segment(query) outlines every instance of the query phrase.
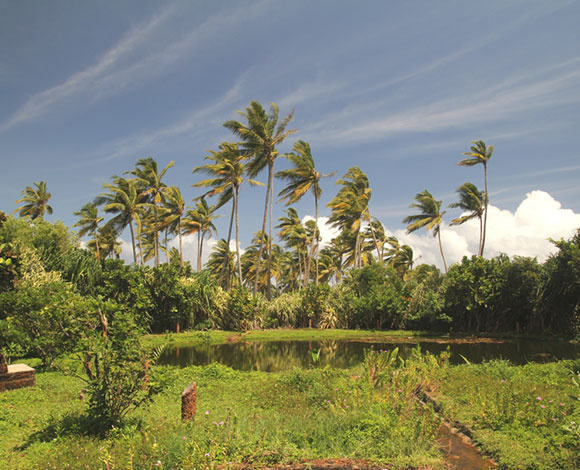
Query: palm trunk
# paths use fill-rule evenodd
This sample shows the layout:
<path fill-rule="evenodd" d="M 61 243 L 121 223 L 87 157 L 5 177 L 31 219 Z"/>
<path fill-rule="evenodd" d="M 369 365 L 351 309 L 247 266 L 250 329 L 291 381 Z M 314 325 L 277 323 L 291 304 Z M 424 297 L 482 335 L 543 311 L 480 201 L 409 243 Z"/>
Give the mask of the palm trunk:
<path fill-rule="evenodd" d="M 165 230 L 165 245 L 166 261 L 169 265 L 169 256 L 168 237 L 168 225 Z"/>
<path fill-rule="evenodd" d="M 197 249 L 198 247 L 197 254 L 197 261 L 196 272 L 200 272 L 201 268 L 201 229 L 198 230 L 198 234 Z"/>
<path fill-rule="evenodd" d="M 233 224 L 235 208 L 235 197 L 232 201 L 232 210 L 228 232 L 226 257 L 225 264 L 220 275 L 220 285 L 223 280 L 224 274 L 226 277 L 226 290 L 229 290 L 229 277 L 230 279 L 229 270 L 229 263 L 230 243 Z"/>
<path fill-rule="evenodd" d="M 445 272 L 447 275 L 448 269 L 447 264 L 444 255 L 441 240 L 440 232 L 440 228 L 439 228 L 437 233 L 438 235 L 438 239 L 440 251 L 443 261 Z"/>
<path fill-rule="evenodd" d="M 205 233 L 201 232 L 201 237 L 199 254 L 198 263 L 198 271 L 199 273 L 202 269 L 202 256 L 203 248 Z"/>
<path fill-rule="evenodd" d="M 317 235 L 316 244 L 316 249 L 315 253 L 316 259 L 315 257 L 316 271 L 315 284 L 317 288 L 319 284 L 318 280 L 319 272 L 319 256 L 318 258 L 319 250 L 319 242 L 318 237 Z M 315 195 L 315 228 L 318 235 L 318 223 L 319 213 L 318 204 L 318 200 Z"/>
<path fill-rule="evenodd" d="M 180 260 L 180 264 L 183 268 L 183 258 L 182 239 L 181 220 L 181 215 L 178 220 L 178 226 L 179 242 Z"/>
<path fill-rule="evenodd" d="M 270 188 L 269 211 L 269 234 L 268 247 L 267 270 L 267 299 L 271 301 L 271 267 L 272 245 L 272 222 L 273 200 L 273 162 L 269 167 L 269 184 Z"/>
<path fill-rule="evenodd" d="M 133 224 L 133 220 L 131 216 L 129 220 L 130 234 L 131 232 L 132 247 L 134 259 L 134 263 L 137 264 L 137 260 L 136 249 L 134 233 Z"/>
<path fill-rule="evenodd" d="M 317 239 L 318 223 L 318 202 L 315 195 L 315 227 L 313 232 L 312 237 L 310 248 L 310 253 L 307 252 L 306 273 L 306 283 L 310 283 L 310 270 L 312 261 L 314 254 L 315 239 Z M 315 285 L 318 285 L 318 281 L 316 277 Z"/>
<path fill-rule="evenodd" d="M 379 262 L 382 263 L 381 251 L 380 250 L 376 236 L 375 232 L 372 226 L 372 222 L 371 217 L 369 212 L 369 227 L 371 231 L 372 236 L 374 241 L 377 252 Z"/>
<path fill-rule="evenodd" d="M 361 258 L 360 228 L 359 229 L 356 234 L 355 247 L 355 254 L 354 267 L 356 268 L 361 267 Z"/>
<path fill-rule="evenodd" d="M 483 222 L 481 217 L 479 217 L 479 234 L 480 236 L 479 241 L 478 252 L 478 256 L 481 256 L 482 250 L 483 229 Z"/>
<path fill-rule="evenodd" d="M 239 187 L 236 187 L 234 192 L 235 196 L 235 206 L 236 210 L 235 214 L 236 224 L 236 249 L 238 261 L 238 268 L 239 282 L 241 288 L 243 284 L 242 274 L 241 261 L 240 249 L 239 238 L 239 208 L 238 204 L 239 200 Z"/>
<path fill-rule="evenodd" d="M 99 262 L 101 261 L 100 254 L 99 244 L 98 239 L 98 235 L 96 230 L 95 229 L 94 234 L 95 242 L 97 258 Z"/>
<path fill-rule="evenodd" d="M 485 189 L 485 208 L 483 228 L 483 234 L 481 246 L 480 251 L 480 256 L 483 257 L 484 249 L 486 238 L 487 217 L 488 211 L 489 194 L 488 189 L 487 167 L 485 160 L 483 164 L 484 166 Z"/>
<path fill-rule="evenodd" d="M 141 266 L 145 265 L 144 264 L 143 246 L 142 242 L 141 229 L 141 225 L 139 225 L 138 235 L 138 239 L 140 256 Z"/>
<path fill-rule="evenodd" d="M 159 252 L 158 231 L 158 219 L 157 206 L 155 202 L 154 209 L 154 213 L 155 219 L 154 224 L 154 247 L 155 263 L 155 267 L 158 267 L 159 263 Z"/>
<path fill-rule="evenodd" d="M 258 256 L 256 262 L 256 273 L 254 282 L 253 295 L 256 296 L 258 287 L 259 275 L 258 277 L 260 266 L 261 258 L 263 251 L 263 246 L 264 238 L 266 227 L 268 212 L 268 204 L 270 193 L 270 174 L 268 180 L 266 194 L 265 207 L 263 221 L 262 230 L 260 240 L 260 246 L 258 252 Z M 271 172 L 269 165 L 269 173 Z"/>

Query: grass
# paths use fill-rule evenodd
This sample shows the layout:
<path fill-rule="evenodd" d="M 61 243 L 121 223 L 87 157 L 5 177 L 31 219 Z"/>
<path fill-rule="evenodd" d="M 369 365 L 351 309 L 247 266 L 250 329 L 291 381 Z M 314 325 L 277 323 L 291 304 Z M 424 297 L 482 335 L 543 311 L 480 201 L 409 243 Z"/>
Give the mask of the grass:
<path fill-rule="evenodd" d="M 179 333 L 170 333 L 151 335 L 144 335 L 143 340 L 146 345 L 153 347 L 165 344 L 173 346 L 202 344 L 221 344 L 230 341 L 280 341 L 323 340 L 327 339 L 344 340 L 366 339 L 371 340 L 387 340 L 393 338 L 400 340 L 405 338 L 432 337 L 432 333 L 417 331 L 396 330 L 392 331 L 349 330 L 331 329 L 309 329 L 289 329 L 255 330 L 244 332 L 232 332 L 211 330 L 207 331 L 190 331 Z"/>
<path fill-rule="evenodd" d="M 450 419 L 463 424 L 485 451 L 492 455 L 499 463 L 500 469 L 565 469 L 580 468 L 580 431 L 577 423 L 580 423 L 580 389 L 574 385 L 572 378 L 580 369 L 580 360 L 543 364 L 529 364 L 517 367 L 511 365 L 506 361 L 496 361 L 475 365 L 464 365 L 442 369 L 437 376 L 436 396 L 443 414 Z"/>
<path fill-rule="evenodd" d="M 7 469 L 151 469 L 155 468 L 176 469 L 234 468 L 250 463 L 257 467 L 315 459 L 350 458 L 377 462 L 394 469 L 444 468 L 435 442 L 438 420 L 432 411 L 423 407 L 414 397 L 414 390 L 421 378 L 420 365 L 403 369 L 385 369 L 378 376 L 373 368 L 372 379 L 364 365 L 352 370 L 325 369 L 295 370 L 279 373 L 240 372 L 215 363 L 204 367 L 160 368 L 167 385 L 150 406 L 137 410 L 123 429 L 111 429 L 105 438 L 92 436 L 83 415 L 85 404 L 79 395 L 83 382 L 58 372 L 42 372 L 38 374 L 36 387 L 0 393 L 0 460 Z M 196 381 L 198 390 L 197 415 L 193 422 L 183 424 L 180 419 L 180 393 L 191 381 Z"/>

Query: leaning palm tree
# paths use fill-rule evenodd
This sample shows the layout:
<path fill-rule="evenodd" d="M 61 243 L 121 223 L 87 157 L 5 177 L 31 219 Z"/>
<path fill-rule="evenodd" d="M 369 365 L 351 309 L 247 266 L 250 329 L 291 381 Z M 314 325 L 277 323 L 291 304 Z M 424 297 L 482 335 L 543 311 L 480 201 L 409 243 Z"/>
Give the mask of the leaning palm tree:
<path fill-rule="evenodd" d="M 115 231 L 121 233 L 128 225 L 130 230 L 134 263 L 137 263 L 137 257 L 135 237 L 134 222 L 137 224 L 137 238 L 139 243 L 141 259 L 141 265 L 144 262 L 142 253 L 141 224 L 142 214 L 147 210 L 147 204 L 140 201 L 140 198 L 136 181 L 127 179 L 117 176 L 112 176 L 113 182 L 104 184 L 102 187 L 109 191 L 100 195 L 95 200 L 95 204 L 100 205 L 104 205 L 103 209 L 106 213 L 117 214 L 107 223 L 112 225 Z"/>
<path fill-rule="evenodd" d="M 408 224 L 407 229 L 407 234 L 424 227 L 428 230 L 433 230 L 433 237 L 437 236 L 446 274 L 448 269 L 444 255 L 441 241 L 440 230 L 443 215 L 447 212 L 440 212 L 442 201 L 436 201 L 428 190 L 424 190 L 423 192 L 416 194 L 415 199 L 417 202 L 411 204 L 410 207 L 420 209 L 420 214 L 407 216 L 402 222 Z"/>
<path fill-rule="evenodd" d="M 80 227 L 79 236 L 82 237 L 88 233 L 93 235 L 95 243 L 97 260 L 100 262 L 101 260 L 98 235 L 99 223 L 103 221 L 103 217 L 98 216 L 98 209 L 96 205 L 92 203 L 87 203 L 78 211 L 73 214 L 81 219 L 72 227 Z"/>
<path fill-rule="evenodd" d="M 54 209 L 47 203 L 52 194 L 47 192 L 47 183 L 44 181 L 34 182 L 35 188 L 28 186 L 21 193 L 23 197 L 15 202 L 18 204 L 25 203 L 20 209 L 17 209 L 20 217 L 30 216 L 32 220 L 39 217 L 42 219 L 45 213 L 52 214 Z"/>
<path fill-rule="evenodd" d="M 212 221 L 219 216 L 214 213 L 217 208 L 213 205 L 209 206 L 206 200 L 202 197 L 193 210 L 188 210 L 182 222 L 183 222 L 184 233 L 189 234 L 197 233 L 198 240 L 197 263 L 197 272 L 201 271 L 202 265 L 203 244 L 206 236 L 212 233 L 217 234 L 217 230 Z"/>
<path fill-rule="evenodd" d="M 472 219 L 477 217 L 479 221 L 479 235 L 478 256 L 482 256 L 483 252 L 483 248 L 482 244 L 483 240 L 483 228 L 482 217 L 485 210 L 484 205 L 485 197 L 485 193 L 478 190 L 478 188 L 472 183 L 467 182 L 460 186 L 457 190 L 459 201 L 449 205 L 450 208 L 461 208 L 466 214 L 452 220 L 450 225 L 460 225 Z"/>
<path fill-rule="evenodd" d="M 327 206 L 331 209 L 331 214 L 329 220 L 330 225 L 343 231 L 349 231 L 354 237 L 354 253 L 353 263 L 354 267 L 362 267 L 362 250 L 363 240 L 361 229 L 364 222 L 368 222 L 371 233 L 374 239 L 378 257 L 381 258 L 379 245 L 375 235 L 368 206 L 371 197 L 372 191 L 369 186 L 368 178 L 365 173 L 361 171 L 359 167 L 351 167 L 343 177 L 336 182 L 343 186 Z"/>
<path fill-rule="evenodd" d="M 193 173 L 202 172 L 211 177 L 194 184 L 194 187 L 213 188 L 206 192 L 204 196 L 219 195 L 216 210 L 232 199 L 232 209 L 227 240 L 227 246 L 229 250 L 233 223 L 235 217 L 236 233 L 236 249 L 238 264 L 238 274 L 240 286 L 242 283 L 242 275 L 239 236 L 239 193 L 241 185 L 245 181 L 254 186 L 263 186 L 263 183 L 244 177 L 246 168 L 243 162 L 245 157 L 236 143 L 225 142 L 219 145 L 219 151 L 211 151 L 205 159 L 214 162 L 195 167 Z M 229 272 L 228 266 L 224 266 L 225 272 Z M 226 289 L 229 285 L 229 277 L 226 281 Z M 227 257 L 226 262 L 231 258 Z"/>
<path fill-rule="evenodd" d="M 311 190 L 314 197 L 315 203 L 315 221 L 316 231 L 318 231 L 318 204 L 321 194 L 320 179 L 333 176 L 336 172 L 325 174 L 321 174 L 316 170 L 309 143 L 301 140 L 295 143 L 293 147 L 293 152 L 285 155 L 293 164 L 293 168 L 277 172 L 275 177 L 288 181 L 288 185 L 278 193 L 282 200 L 286 199 L 286 206 L 293 204 L 300 200 L 304 194 Z M 315 250 L 315 237 L 312 237 L 309 254 L 306 261 L 305 278 L 307 282 L 309 281 L 311 264 Z M 315 284 L 318 285 L 318 273 L 315 277 Z"/>
<path fill-rule="evenodd" d="M 483 225 L 483 233 L 480 246 L 479 256 L 483 256 L 486 237 L 487 218 L 489 198 L 487 171 L 487 164 L 493 153 L 494 147 L 490 145 L 487 147 L 485 143 L 481 140 L 477 141 L 472 141 L 471 152 L 464 152 L 463 155 L 469 157 L 458 162 L 458 165 L 467 166 L 473 166 L 481 163 L 484 168 L 484 180 L 485 184 L 484 193 L 484 203 L 485 207 Z"/>
<path fill-rule="evenodd" d="M 288 136 L 297 130 L 286 130 L 287 126 L 293 117 L 293 111 L 285 118 L 279 122 L 279 110 L 275 104 L 271 103 L 268 114 L 259 102 L 253 100 L 244 112 L 238 112 L 245 117 L 247 125 L 231 119 L 223 125 L 241 139 L 240 148 L 245 157 L 252 158 L 247 167 L 248 177 L 255 178 L 264 168 L 268 167 L 268 177 L 262 230 L 256 262 L 258 266 L 256 270 L 258 272 L 264 246 L 264 238 L 269 211 L 269 235 L 267 249 L 267 276 L 271 274 L 272 221 L 274 162 L 279 154 L 276 147 Z M 267 298 L 271 300 L 270 282 L 267 283 Z M 257 292 L 258 279 L 257 275 L 253 288 L 254 296 Z"/>
<path fill-rule="evenodd" d="M 165 207 L 166 211 L 163 223 L 166 227 L 166 232 L 179 235 L 179 251 L 180 265 L 183 266 L 183 256 L 182 237 L 181 222 L 185 212 L 185 202 L 178 187 L 176 186 L 170 186 L 168 191 L 165 196 Z"/>
<path fill-rule="evenodd" d="M 151 205 L 153 212 L 154 225 L 153 230 L 154 240 L 155 266 L 159 266 L 159 240 L 158 236 L 159 230 L 159 207 L 163 201 L 163 195 L 170 191 L 162 180 L 168 169 L 174 165 L 174 161 L 171 161 L 163 170 L 159 171 L 157 163 L 151 156 L 146 158 L 138 159 L 134 170 L 127 173 L 134 175 L 141 189 L 140 194 L 147 198 L 147 202 Z"/>
<path fill-rule="evenodd" d="M 295 208 L 291 207 L 284 211 L 287 215 L 278 219 L 280 223 L 274 228 L 281 229 L 278 233 L 279 239 L 285 243 L 286 247 L 295 250 L 297 256 L 298 268 L 298 280 L 300 285 L 300 279 L 304 273 L 303 281 L 299 287 L 305 287 L 307 282 L 307 278 L 305 274 L 306 270 L 301 268 L 306 265 L 307 249 L 308 239 L 306 230 L 301 221 Z"/>

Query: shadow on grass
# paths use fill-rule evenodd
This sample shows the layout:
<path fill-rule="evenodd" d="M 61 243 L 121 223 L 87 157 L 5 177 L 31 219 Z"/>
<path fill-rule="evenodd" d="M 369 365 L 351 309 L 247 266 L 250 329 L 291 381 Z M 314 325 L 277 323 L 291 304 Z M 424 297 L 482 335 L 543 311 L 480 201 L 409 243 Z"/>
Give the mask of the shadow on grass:
<path fill-rule="evenodd" d="M 82 412 L 72 412 L 57 416 L 52 416 L 44 427 L 30 435 L 26 441 L 14 450 L 23 451 L 35 443 L 44 443 L 66 438 L 82 436 L 100 438 L 105 438 L 111 431 L 111 429 L 104 427 L 102 423 L 98 422 L 93 418 Z M 141 428 L 141 421 L 134 419 L 129 419 L 123 425 L 135 425 L 137 428 Z"/>

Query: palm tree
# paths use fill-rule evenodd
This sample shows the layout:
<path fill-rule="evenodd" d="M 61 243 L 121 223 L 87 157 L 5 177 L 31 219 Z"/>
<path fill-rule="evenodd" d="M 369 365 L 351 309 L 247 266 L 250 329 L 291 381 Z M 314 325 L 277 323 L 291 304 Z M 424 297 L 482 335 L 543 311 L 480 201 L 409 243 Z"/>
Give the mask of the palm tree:
<path fill-rule="evenodd" d="M 110 224 L 106 224 L 98 229 L 99 235 L 99 245 L 104 259 L 108 257 L 112 258 L 114 257 L 118 259 L 121 253 L 121 242 L 118 241 L 118 234 Z M 94 249 L 96 245 L 95 240 L 90 240 L 87 244 L 89 248 Z"/>
<path fill-rule="evenodd" d="M 219 145 L 219 151 L 210 151 L 210 154 L 204 159 L 216 162 L 213 163 L 195 167 L 192 173 L 202 172 L 212 177 L 192 185 L 195 187 L 211 187 L 212 189 L 203 195 L 208 196 L 220 195 L 215 209 L 222 207 L 232 198 L 232 210 L 229 227 L 227 241 L 228 251 L 230 242 L 233 222 L 235 217 L 236 233 L 236 250 L 238 262 L 238 273 L 240 286 L 242 283 L 242 275 L 239 236 L 239 191 L 242 184 L 245 180 L 253 186 L 259 185 L 263 186 L 263 183 L 250 179 L 244 179 L 246 168 L 243 163 L 244 155 L 239 149 L 238 144 L 225 142 Z M 229 276 L 225 285 L 229 287 Z M 229 273 L 229 268 L 225 266 L 225 271 Z M 228 263 L 230 258 L 225 258 Z"/>
<path fill-rule="evenodd" d="M 325 174 L 321 174 L 316 170 L 309 143 L 299 140 L 293 145 L 293 152 L 285 155 L 292 163 L 294 167 L 290 169 L 277 172 L 275 177 L 288 181 L 288 185 L 284 189 L 279 192 L 278 196 L 287 200 L 286 206 L 293 204 L 300 200 L 304 194 L 311 190 L 314 197 L 315 203 L 315 219 L 316 233 L 318 230 L 318 203 L 322 191 L 319 183 L 321 178 L 333 176 L 336 172 Z M 315 250 L 315 237 L 312 237 L 310 249 L 310 252 L 307 258 L 305 273 L 305 278 L 308 283 L 310 277 L 310 268 Z M 318 274 L 315 278 L 316 285 L 318 285 Z"/>
<path fill-rule="evenodd" d="M 433 230 L 433 237 L 437 236 L 446 274 L 448 269 L 444 255 L 440 235 L 440 229 L 443 215 L 447 212 L 440 212 L 442 201 L 436 201 L 428 190 L 424 190 L 423 192 L 416 194 L 415 199 L 417 202 L 410 205 L 410 207 L 420 209 L 420 214 L 407 216 L 402 222 L 408 224 L 407 229 L 408 234 L 424 227 L 428 230 Z"/>
<path fill-rule="evenodd" d="M 80 220 L 72 227 L 80 227 L 79 236 L 81 237 L 89 233 L 93 235 L 95 243 L 97 260 L 100 262 L 101 258 L 100 253 L 98 235 L 99 223 L 103 221 L 103 217 L 99 217 L 98 213 L 98 209 L 96 205 L 92 203 L 87 203 L 78 211 L 74 212 L 74 215 L 80 217 Z"/>
<path fill-rule="evenodd" d="M 206 264 L 206 266 L 212 274 L 212 277 L 216 278 L 221 286 L 225 277 L 221 274 L 225 272 L 223 271 L 228 269 L 225 278 L 227 283 L 232 276 L 235 281 L 235 265 L 234 254 L 229 249 L 229 245 L 226 240 L 220 239 L 212 251 Z M 225 288 L 229 288 L 229 285 L 224 285 Z M 219 277 L 216 273 L 220 273 Z"/>
<path fill-rule="evenodd" d="M 217 234 L 217 230 L 212 220 L 220 216 L 214 214 L 216 209 L 215 205 L 209 206 L 206 200 L 202 197 L 193 210 L 188 210 L 183 220 L 184 233 L 190 234 L 197 233 L 198 237 L 197 270 L 199 272 L 202 268 L 202 263 L 203 243 L 206 235 Z"/>
<path fill-rule="evenodd" d="M 482 256 L 483 252 L 482 242 L 483 240 L 483 228 L 482 217 L 485 210 L 484 205 L 485 193 L 478 190 L 478 188 L 472 183 L 466 182 L 456 190 L 459 196 L 459 201 L 448 206 L 451 208 L 459 208 L 468 213 L 450 221 L 450 225 L 460 225 L 476 217 L 479 219 L 479 235 L 478 256 Z"/>
<path fill-rule="evenodd" d="M 180 265 L 183 266 L 183 259 L 182 236 L 181 222 L 185 212 L 185 202 L 178 187 L 176 186 L 170 186 L 165 195 L 165 207 L 166 211 L 164 219 L 164 224 L 166 227 L 166 232 L 169 232 L 173 234 L 178 234 L 179 240 L 179 249 Z"/>
<path fill-rule="evenodd" d="M 163 201 L 163 195 L 169 192 L 168 187 L 161 180 L 168 170 L 175 164 L 173 160 L 159 173 L 157 162 L 151 157 L 146 158 L 138 159 L 136 165 L 135 169 L 127 173 L 134 175 L 136 179 L 141 187 L 141 195 L 146 197 L 153 210 L 154 218 L 154 244 L 155 264 L 156 268 L 159 264 L 159 241 L 158 236 L 159 228 L 159 224 L 158 220 L 159 216 L 158 210 L 160 205 Z"/>
<path fill-rule="evenodd" d="M 47 183 L 43 181 L 33 183 L 37 189 L 27 186 L 21 193 L 23 197 L 15 202 L 18 204 L 25 203 L 18 211 L 20 217 L 30 216 L 32 220 L 39 217 L 42 219 L 45 213 L 52 214 L 54 209 L 47 203 L 52 194 L 47 192 Z"/>
<path fill-rule="evenodd" d="M 135 236 L 133 222 L 135 221 L 137 225 L 137 238 L 139 243 L 141 259 L 141 264 L 144 263 L 142 251 L 141 226 L 141 216 L 147 209 L 147 203 L 141 202 L 136 182 L 117 176 L 112 176 L 113 183 L 106 183 L 102 186 L 109 191 L 98 196 L 95 200 L 95 204 L 104 206 L 103 210 L 107 213 L 116 214 L 108 223 L 112 225 L 114 230 L 120 233 L 129 225 L 130 230 L 134 263 L 137 263 L 137 258 Z"/>
<path fill-rule="evenodd" d="M 327 206 L 332 210 L 329 222 L 333 227 L 338 228 L 342 231 L 351 231 L 354 236 L 354 267 L 358 267 L 362 266 L 362 242 L 361 231 L 362 223 L 366 221 L 370 223 L 371 219 L 368 205 L 371 197 L 372 191 L 369 187 L 369 183 L 368 178 L 365 173 L 361 171 L 359 167 L 351 167 L 343 177 L 336 182 L 343 186 L 332 201 Z M 375 242 L 378 256 L 380 260 L 380 249 L 374 233 L 374 228 L 370 224 L 370 229 Z"/>
<path fill-rule="evenodd" d="M 482 163 L 484 168 L 484 180 L 485 184 L 484 193 L 484 202 L 485 208 L 483 226 L 483 233 L 480 246 L 480 251 L 479 256 L 483 256 L 486 237 L 487 218 L 489 198 L 487 171 L 487 164 L 493 153 L 494 147 L 490 145 L 488 148 L 482 140 L 477 141 L 472 141 L 471 152 L 464 152 L 463 155 L 469 157 L 458 162 L 458 165 L 467 166 L 472 166 Z"/>
<path fill-rule="evenodd" d="M 281 217 L 278 219 L 280 223 L 274 228 L 280 229 L 278 236 L 285 244 L 287 248 L 294 249 L 297 255 L 298 267 L 298 279 L 300 280 L 303 272 L 305 273 L 307 269 L 302 270 L 302 266 L 306 264 L 306 260 L 302 260 L 307 256 L 307 249 L 308 239 L 306 230 L 301 221 L 295 208 L 291 207 L 284 211 L 286 213 L 286 217 Z M 304 275 L 302 286 L 305 286 L 307 282 L 307 277 Z"/>
<path fill-rule="evenodd" d="M 244 112 L 238 111 L 245 118 L 248 124 L 243 124 L 235 120 L 231 120 L 224 123 L 224 127 L 230 130 L 243 141 L 240 144 L 242 152 L 247 158 L 251 158 L 247 168 L 249 178 L 255 178 L 266 166 L 268 170 L 268 177 L 263 222 L 259 247 L 256 261 L 258 265 L 257 270 L 258 273 L 264 245 L 264 238 L 269 211 L 269 235 L 267 249 L 267 272 L 269 277 L 271 272 L 272 221 L 274 162 L 279 155 L 276 147 L 289 135 L 297 131 L 293 130 L 286 131 L 287 126 L 293 117 L 293 111 L 285 118 L 279 122 L 279 110 L 275 104 L 271 103 L 268 114 L 259 102 L 253 100 Z M 257 292 L 258 278 L 256 277 L 253 291 L 255 296 Z M 267 298 L 271 299 L 270 283 L 268 282 Z"/>
<path fill-rule="evenodd" d="M 408 270 L 412 269 L 414 261 L 414 256 L 413 249 L 408 245 L 401 245 L 398 239 L 394 236 L 391 236 L 386 239 L 386 243 L 390 246 L 386 253 L 387 265 L 393 267 L 397 272 L 400 278 L 404 279 Z"/>

